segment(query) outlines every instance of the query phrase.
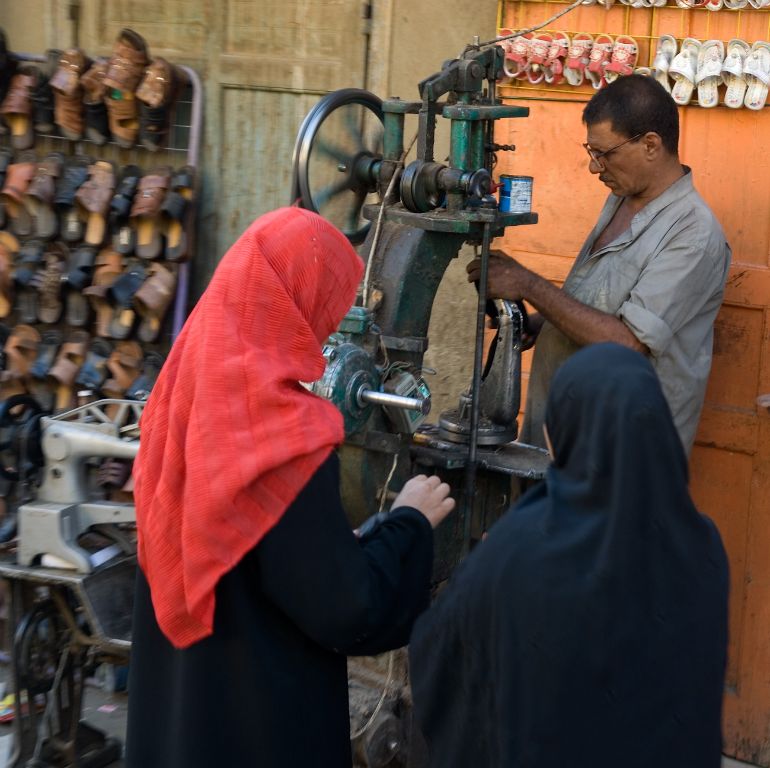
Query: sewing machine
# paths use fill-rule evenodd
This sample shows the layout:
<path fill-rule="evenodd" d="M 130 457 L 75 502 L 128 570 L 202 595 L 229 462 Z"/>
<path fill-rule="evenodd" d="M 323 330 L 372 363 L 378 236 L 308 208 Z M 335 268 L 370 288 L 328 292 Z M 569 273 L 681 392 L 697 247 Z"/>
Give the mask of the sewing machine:
<path fill-rule="evenodd" d="M 537 223 L 536 212 L 505 210 L 493 194 L 495 154 L 515 148 L 494 143 L 495 120 L 527 117 L 528 108 L 501 105 L 494 94 L 504 52 L 497 46 L 470 46 L 465 53 L 419 84 L 420 101 L 382 100 L 365 91 L 349 89 L 327 94 L 303 121 L 294 150 L 292 199 L 328 218 L 346 234 L 367 264 L 360 297 L 325 345 L 326 373 L 312 390 L 336 404 L 344 416 L 346 437 L 340 452 L 342 499 L 354 527 L 382 516 L 404 481 L 417 472 L 437 473 L 451 485 L 460 509 L 435 532 L 434 581 L 442 581 L 494 521 L 508 509 L 512 499 L 512 478 L 541 478 L 550 460 L 544 450 L 517 442 L 521 384 L 520 356 L 527 319 L 523 305 L 486 299 L 486 279 L 491 240 L 509 227 Z M 466 391 L 458 393 L 458 405 L 430 421 L 431 391 L 422 370 L 432 306 L 446 268 L 465 242 L 478 247 L 481 260 L 472 379 Z M 374 662 L 349 660 L 350 685 L 377 707 L 351 707 L 356 765 L 422 767 L 411 747 L 409 733 L 409 698 L 405 654 L 397 651 L 384 670 Z M 447 165 L 434 160 L 437 117 L 449 121 L 450 148 Z M 404 164 L 410 145 L 404 141 L 407 115 L 417 116 L 416 159 Z M 487 316 L 498 332 L 484 361 L 484 335 Z"/>
<path fill-rule="evenodd" d="M 523 306 L 502 301 L 488 302 L 484 291 L 490 241 L 507 227 L 536 223 L 537 213 L 502 211 L 494 194 L 493 167 L 496 153 L 515 149 L 494 142 L 494 124 L 497 119 L 526 117 L 529 109 L 499 104 L 494 88 L 503 64 L 501 47 L 472 48 L 418 85 L 421 101 L 381 100 L 366 91 L 351 89 L 330 93 L 308 114 L 300 129 L 294 152 L 294 197 L 344 230 L 367 263 L 361 295 L 325 348 L 327 372 L 312 389 L 336 404 L 345 417 L 346 439 L 340 452 L 343 502 L 354 526 L 381 510 L 416 468 L 440 472 L 463 502 L 455 524 L 437 532 L 436 580 L 446 577 L 475 539 L 510 505 L 510 477 L 541 477 L 548 463 L 545 451 L 515 442 L 519 407 L 521 338 L 527 321 Z M 430 391 L 422 370 L 433 300 L 446 268 L 465 242 L 480 246 L 483 283 L 479 287 L 473 378 L 466 392 L 458 393 L 458 405 L 429 423 Z M 449 121 L 450 142 L 448 164 L 437 163 L 433 155 L 438 116 Z M 416 158 L 404 166 L 406 115 L 417 117 Z M 498 329 L 492 352 L 483 367 L 484 316 L 491 315 Z"/>
<path fill-rule="evenodd" d="M 7 767 L 69 765 L 108 766 L 121 757 L 122 744 L 80 720 L 85 676 L 100 663 L 114 661 L 125 665 L 130 649 L 136 560 L 133 538 L 123 527 L 131 528 L 136 518 L 132 503 L 109 500 L 98 482 L 99 463 L 104 459 L 132 460 L 138 451 L 138 423 L 144 402 L 102 400 L 53 416 L 42 412 L 34 399 L 22 395 L 9 398 L 0 406 L 0 444 L 3 454 L 0 475 L 20 486 L 22 501 L 17 512 L 18 538 L 16 552 L 0 556 L 0 574 L 10 585 L 9 621 L 14 628 L 12 656 L 15 703 L 13 751 L 6 762 Z"/>

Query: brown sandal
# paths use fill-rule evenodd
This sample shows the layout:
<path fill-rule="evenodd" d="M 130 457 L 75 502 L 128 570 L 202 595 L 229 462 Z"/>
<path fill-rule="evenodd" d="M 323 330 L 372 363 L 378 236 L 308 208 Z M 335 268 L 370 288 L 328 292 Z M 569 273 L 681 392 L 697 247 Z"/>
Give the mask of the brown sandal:
<path fill-rule="evenodd" d="M 121 276 L 123 269 L 122 256 L 110 248 L 105 248 L 95 258 L 92 285 L 83 289 L 83 295 L 88 297 L 96 316 L 96 334 L 101 337 L 109 337 L 110 327 L 114 312 L 113 306 L 109 300 L 109 291 L 113 283 Z"/>
<path fill-rule="evenodd" d="M 109 206 L 115 189 L 116 181 L 115 167 L 110 161 L 99 160 L 89 167 L 89 179 L 76 191 L 75 200 L 80 218 L 86 222 L 85 243 L 94 246 L 101 246 L 105 239 L 107 231 L 107 216 L 109 212 Z"/>
<path fill-rule="evenodd" d="M 115 43 L 104 81 L 107 90 L 106 99 L 110 132 L 120 146 L 124 148 L 130 148 L 135 144 L 139 129 L 138 109 L 135 94 L 136 89 L 149 62 L 147 45 L 143 37 L 131 29 L 124 28 L 120 33 Z"/>
<path fill-rule="evenodd" d="M 40 322 L 50 324 L 58 323 L 62 316 L 64 306 L 63 297 L 63 284 L 69 256 L 69 249 L 62 243 L 58 242 L 47 246 L 43 258 L 45 266 L 36 274 L 36 282 L 39 295 L 37 306 L 37 314 Z"/>
<path fill-rule="evenodd" d="M 163 320 L 175 296 L 177 277 L 175 273 L 161 264 L 157 263 L 150 267 L 150 276 L 142 285 L 134 296 L 134 304 L 138 313 L 142 319 L 137 332 L 138 338 L 143 342 L 147 343 L 155 341 L 159 335 Z"/>
<path fill-rule="evenodd" d="M 31 181 L 36 172 L 37 164 L 35 155 L 31 152 L 25 152 L 19 157 L 18 161 L 9 165 L 6 170 L 5 181 L 0 196 L 6 212 L 11 221 L 11 227 L 16 235 L 26 236 L 32 233 L 32 219 L 24 204 L 24 200 Z"/>
<path fill-rule="evenodd" d="M 56 396 L 55 407 L 57 411 L 66 410 L 75 406 L 75 380 L 86 358 L 90 339 L 88 333 L 84 331 L 74 331 L 68 339 L 62 344 L 55 361 L 48 373 L 48 378 L 54 385 L 56 389 Z"/>
<path fill-rule="evenodd" d="M 80 84 L 80 78 L 91 66 L 91 59 L 79 48 L 68 49 L 61 57 L 58 68 L 49 82 L 54 92 L 55 103 L 54 118 L 63 135 L 68 139 L 75 141 L 82 139 L 84 130 L 83 97 L 83 90 Z"/>
<path fill-rule="evenodd" d="M 140 137 L 142 145 L 150 151 L 157 151 L 166 143 L 172 109 L 183 88 L 189 81 L 186 73 L 180 68 L 172 64 L 163 58 L 157 57 L 151 62 L 135 95 L 140 103 Z"/>
<path fill-rule="evenodd" d="M 136 341 L 122 341 L 117 343 L 115 349 L 107 362 L 107 367 L 111 375 L 104 383 L 101 389 L 102 393 L 106 398 L 123 399 L 127 390 L 140 373 L 142 365 L 143 355 L 141 346 Z M 108 417 L 113 418 L 117 415 L 120 406 L 107 406 L 105 412 Z"/>
<path fill-rule="evenodd" d="M 171 181 L 172 171 L 170 167 L 162 167 L 153 170 L 141 179 L 138 189 L 133 202 L 130 215 L 132 226 L 136 233 L 135 254 L 142 258 L 153 259 L 161 255 L 163 251 L 163 240 L 161 208 Z"/>
<path fill-rule="evenodd" d="M 108 62 L 102 61 L 93 64 L 79 80 L 83 90 L 83 102 L 85 110 L 86 137 L 98 146 L 105 144 L 109 137 L 109 124 L 106 106 L 104 101 L 107 89 L 104 82 L 108 68 Z"/>
<path fill-rule="evenodd" d="M 32 114 L 33 110 L 31 98 L 32 91 L 37 85 L 37 79 L 35 75 L 26 70 L 19 70 L 11 79 L 9 88 L 0 108 L 11 133 L 11 144 L 14 148 L 23 150 L 32 147 L 34 143 L 34 134 Z"/>
<path fill-rule="evenodd" d="M 53 204 L 56 191 L 56 183 L 62 172 L 64 159 L 61 153 L 51 152 L 37 166 L 35 175 L 29 185 L 25 199 L 25 205 L 33 219 L 35 234 L 42 239 L 50 239 L 56 236 L 58 229 L 58 218 L 54 209 Z"/>
<path fill-rule="evenodd" d="M 0 318 L 5 318 L 9 316 L 13 308 L 13 268 L 14 258 L 20 248 L 19 242 L 10 232 L 4 231 L 0 231 Z"/>
<path fill-rule="evenodd" d="M 28 392 L 27 383 L 30 373 L 30 369 L 36 358 L 41 336 L 35 328 L 29 325 L 22 324 L 14 327 L 4 345 L 5 369 L 0 374 L 0 399 L 5 399 L 15 394 L 23 394 Z"/>

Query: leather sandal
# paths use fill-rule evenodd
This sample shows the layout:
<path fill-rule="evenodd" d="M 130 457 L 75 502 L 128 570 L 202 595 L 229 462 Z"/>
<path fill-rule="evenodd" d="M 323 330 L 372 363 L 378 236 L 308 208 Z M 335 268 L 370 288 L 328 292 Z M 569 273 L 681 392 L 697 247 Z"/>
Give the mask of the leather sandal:
<path fill-rule="evenodd" d="M 93 162 L 89 157 L 81 155 L 66 158 L 61 178 L 57 186 L 54 203 L 60 222 L 60 235 L 65 242 L 74 243 L 82 239 L 85 227 L 78 215 L 75 203 L 75 196 L 78 189 L 87 181 L 89 174 L 89 169 Z"/>
<path fill-rule="evenodd" d="M 16 311 L 20 320 L 27 325 L 38 322 L 37 310 L 38 306 L 37 275 L 43 262 L 44 248 L 42 241 L 32 240 L 27 242 L 21 247 L 17 259 L 17 267 L 14 272 L 14 283 Z"/>
<path fill-rule="evenodd" d="M 136 232 L 136 242 L 135 251 L 138 256 L 147 259 L 155 259 L 163 253 L 163 237 L 160 211 L 171 181 L 171 169 L 166 166 L 152 170 L 141 179 L 130 213 L 132 226 Z"/>
<path fill-rule="evenodd" d="M 58 68 L 50 80 L 50 85 L 54 92 L 55 107 L 54 112 L 55 121 L 61 132 L 66 138 L 75 141 L 82 139 L 84 131 L 84 117 L 82 105 L 83 91 L 79 81 L 82 76 L 90 67 L 92 62 L 81 48 L 73 48 L 64 52 L 60 59 Z"/>
<path fill-rule="evenodd" d="M 18 65 L 18 60 L 14 54 L 8 50 L 7 39 L 4 30 L 0 29 L 0 103 L 3 101 L 7 93 L 12 77 L 16 73 Z M 1 125 L 2 129 L 0 133 L 5 133 L 5 127 Z"/>
<path fill-rule="evenodd" d="M 133 462 L 129 460 L 123 460 L 110 457 L 103 460 L 96 473 L 96 484 L 104 488 L 108 499 L 115 502 L 126 503 L 133 501 L 133 479 L 132 474 Z"/>
<path fill-rule="evenodd" d="M 56 49 L 47 49 L 45 56 L 45 61 L 38 65 L 37 70 L 36 83 L 31 94 L 31 98 L 33 105 L 33 118 L 34 130 L 41 134 L 52 134 L 56 131 L 54 113 L 55 103 L 53 90 L 50 85 L 50 80 L 57 68 L 63 51 Z"/>
<path fill-rule="evenodd" d="M 79 330 L 71 333 L 68 339 L 63 342 L 55 361 L 48 373 L 48 377 L 56 389 L 55 407 L 57 411 L 66 410 L 75 406 L 75 397 L 74 386 L 77 375 L 86 359 L 90 338 L 87 332 Z"/>
<path fill-rule="evenodd" d="M 134 300 L 134 305 L 141 319 L 137 334 L 140 341 L 147 343 L 155 341 L 160 333 L 163 320 L 174 298 L 177 279 L 176 273 L 159 263 L 155 263 L 150 268 L 150 276 L 136 293 Z"/>
<path fill-rule="evenodd" d="M 115 43 L 104 81 L 107 90 L 106 99 L 111 134 L 119 145 L 124 148 L 130 148 L 135 144 L 139 129 L 138 109 L 135 93 L 149 60 L 148 50 L 144 38 L 133 30 L 124 27 Z"/>
<path fill-rule="evenodd" d="M 5 318 L 10 315 L 13 307 L 13 281 L 12 277 L 13 261 L 13 255 L 6 247 L 0 244 L 0 318 Z"/>
<path fill-rule="evenodd" d="M 31 393 L 44 409 L 51 412 L 54 406 L 54 394 L 49 384 L 48 374 L 64 339 L 61 331 L 53 329 L 44 332 L 40 341 L 36 358 L 30 369 L 30 380 L 28 386 Z"/>
<path fill-rule="evenodd" d="M 40 322 L 50 324 L 58 323 L 62 316 L 64 305 L 63 301 L 62 288 L 68 260 L 69 252 L 66 246 L 60 241 L 47 246 L 44 253 L 42 269 L 37 272 L 35 282 L 39 295 L 37 306 L 37 314 Z"/>
<path fill-rule="evenodd" d="M 173 262 L 186 261 L 189 257 L 187 231 L 189 224 L 192 207 L 191 203 L 194 195 L 195 169 L 191 166 L 186 166 L 174 174 L 171 184 L 171 189 L 166 195 L 161 210 L 166 241 L 165 258 Z"/>
<path fill-rule="evenodd" d="M 37 164 L 35 175 L 31 181 L 26 193 L 25 204 L 33 220 L 33 228 L 36 235 L 43 239 L 52 239 L 58 232 L 58 218 L 54 209 L 53 204 L 56 191 L 56 181 L 61 175 L 63 167 L 63 155 L 54 152 L 49 154 Z"/>
<path fill-rule="evenodd" d="M 28 149 L 34 145 L 34 131 L 33 127 L 31 94 L 38 82 L 33 69 L 26 67 L 20 70 L 12 77 L 6 94 L 0 106 L 0 111 L 11 132 L 11 146 L 21 150 Z"/>
<path fill-rule="evenodd" d="M 107 228 L 106 224 L 109 205 L 113 195 L 116 183 L 114 166 L 110 161 L 99 160 L 89 167 L 89 179 L 75 192 L 75 203 L 81 220 L 86 222 L 84 241 L 87 245 L 100 246 L 104 242 Z"/>
<path fill-rule="evenodd" d="M 9 316 L 13 308 L 13 266 L 15 257 L 20 248 L 19 241 L 9 232 L 0 230 L 0 318 L 5 318 Z"/>
<path fill-rule="evenodd" d="M 142 365 L 143 353 L 141 346 L 135 341 L 120 341 L 116 345 L 114 350 L 107 362 L 107 368 L 109 372 L 109 376 L 102 386 L 101 391 L 106 398 L 123 399 L 127 391 L 140 374 Z M 106 406 L 105 412 L 108 417 L 113 418 L 117 416 L 120 406 Z"/>
<path fill-rule="evenodd" d="M 1 191 L 5 183 L 7 168 L 11 162 L 12 156 L 10 150 L 6 149 L 0 149 L 0 189 Z M 5 208 L 1 196 L 0 198 L 0 227 L 4 227 L 6 222 Z"/>
<path fill-rule="evenodd" d="M 88 390 L 92 393 L 99 391 L 108 374 L 106 364 L 113 351 L 113 345 L 103 338 L 96 338 L 91 341 L 86 358 L 75 380 L 79 387 Z"/>
<path fill-rule="evenodd" d="M 144 357 L 141 374 L 132 383 L 125 393 L 127 399 L 142 401 L 146 401 L 150 394 L 165 361 L 164 356 L 157 352 L 153 351 L 148 351 Z"/>
<path fill-rule="evenodd" d="M 122 169 L 121 178 L 110 204 L 109 222 L 112 235 L 112 246 L 119 253 L 126 255 L 133 253 L 135 247 L 136 233 L 130 225 L 129 218 L 133 201 L 137 191 L 142 174 L 141 169 L 135 165 L 127 165 Z"/>
<path fill-rule="evenodd" d="M 30 374 L 33 378 L 40 379 L 45 379 L 50 371 L 59 349 L 63 341 L 63 336 L 60 330 L 54 329 L 45 331 L 38 346 L 37 356 L 30 369 Z"/>
<path fill-rule="evenodd" d="M 140 139 L 143 146 L 150 151 L 156 151 L 165 145 L 170 123 L 170 118 L 173 107 L 183 88 L 189 81 L 185 72 L 162 57 L 156 57 L 150 64 L 136 92 L 136 97 L 140 103 Z"/>
<path fill-rule="evenodd" d="M 144 264 L 136 260 L 132 260 L 127 266 L 123 274 L 114 281 L 110 287 L 108 293 L 113 309 L 113 315 L 109 325 L 109 337 L 116 339 L 126 339 L 131 335 L 136 317 L 133 304 L 135 295 L 145 281 L 147 274 Z"/>
<path fill-rule="evenodd" d="M 109 137 L 109 122 L 106 105 L 104 101 L 107 89 L 104 81 L 108 70 L 108 64 L 105 60 L 93 64 L 80 79 L 80 83 L 83 90 L 83 101 L 85 112 L 85 125 L 86 137 L 98 146 L 105 144 Z"/>
<path fill-rule="evenodd" d="M 0 399 L 6 399 L 15 394 L 24 394 L 28 392 L 27 386 L 30 369 L 36 358 L 38 346 L 41 339 L 39 332 L 32 326 L 25 324 L 19 324 L 12 329 L 3 347 L 5 364 L 4 369 L 0 374 Z"/>
<path fill-rule="evenodd" d="M 122 273 L 123 268 L 121 255 L 109 248 L 105 248 L 98 253 L 95 260 L 92 285 L 84 288 L 82 292 L 89 300 L 96 316 L 96 332 L 99 337 L 109 337 L 109 328 L 113 315 L 113 308 L 110 302 L 109 290 L 113 283 Z"/>
<path fill-rule="evenodd" d="M 68 270 L 65 281 L 65 319 L 68 325 L 79 327 L 86 326 L 90 320 L 91 312 L 91 306 L 86 296 L 81 292 L 91 283 L 96 255 L 96 249 L 90 246 L 80 245 L 71 255 Z"/>
<path fill-rule="evenodd" d="M 107 368 L 109 372 L 109 377 L 102 386 L 102 393 L 109 398 L 121 399 L 140 373 L 143 359 L 143 352 L 141 346 L 135 341 L 121 341 L 116 344 L 115 348 L 107 362 Z"/>
<path fill-rule="evenodd" d="M 10 220 L 11 227 L 14 233 L 21 236 L 31 235 L 32 230 L 32 219 L 24 204 L 24 199 L 31 181 L 35 174 L 37 167 L 36 156 L 31 152 L 23 152 L 15 163 L 8 165 L 4 184 L 0 194 L 7 216 Z"/>

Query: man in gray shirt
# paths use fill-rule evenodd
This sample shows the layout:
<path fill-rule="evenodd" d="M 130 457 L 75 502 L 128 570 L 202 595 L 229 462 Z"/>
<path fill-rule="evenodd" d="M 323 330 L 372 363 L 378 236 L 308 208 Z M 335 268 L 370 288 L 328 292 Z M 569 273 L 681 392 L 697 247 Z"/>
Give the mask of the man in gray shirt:
<path fill-rule="evenodd" d="M 488 288 L 492 297 L 527 301 L 539 311 L 530 317 L 533 334 L 537 336 L 521 440 L 544 447 L 542 429 L 547 392 L 556 369 L 573 352 L 586 344 L 613 341 L 649 355 L 658 375 L 686 452 L 691 451 L 703 402 L 712 357 L 713 324 L 721 302 L 731 254 L 720 225 L 693 186 L 691 170 L 680 163 L 678 155 L 679 124 L 677 108 L 669 94 L 653 79 L 638 74 L 620 78 L 594 95 L 584 110 L 590 173 L 596 173 L 611 193 L 561 289 L 498 251 L 490 257 Z M 468 266 L 469 280 L 478 280 L 480 267 L 478 258 Z"/>

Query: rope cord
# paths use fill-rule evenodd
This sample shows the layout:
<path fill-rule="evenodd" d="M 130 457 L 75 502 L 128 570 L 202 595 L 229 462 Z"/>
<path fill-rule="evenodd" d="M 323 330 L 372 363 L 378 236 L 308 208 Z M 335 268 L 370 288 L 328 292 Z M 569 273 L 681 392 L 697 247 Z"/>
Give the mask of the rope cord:
<path fill-rule="evenodd" d="M 387 677 L 380 697 L 376 706 L 368 720 L 359 730 L 351 734 L 350 739 L 352 741 L 358 738 L 368 731 L 374 722 L 376 717 L 383 705 L 392 680 L 394 661 L 394 652 L 390 650 L 389 655 Z"/>
<path fill-rule="evenodd" d="M 464 50 L 463 54 L 469 50 L 486 47 L 492 45 L 498 44 L 502 41 L 522 36 L 526 34 L 546 27 L 559 18 L 583 4 L 583 0 L 576 0 L 572 4 L 561 10 L 542 23 L 531 27 L 519 30 L 509 35 L 503 36 L 475 45 L 467 45 Z"/>
<path fill-rule="evenodd" d="M 416 133 L 408 146 L 403 152 L 397 164 L 389 183 L 386 193 L 383 198 L 375 227 L 375 231 L 369 252 L 364 279 L 362 298 L 362 302 L 364 307 L 368 306 L 368 301 L 370 274 L 374 255 L 378 244 L 386 201 L 389 199 L 399 175 L 398 170 L 403 167 L 406 158 L 417 139 L 418 134 Z"/>

